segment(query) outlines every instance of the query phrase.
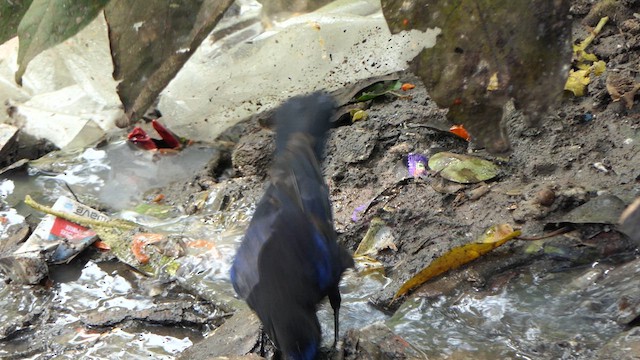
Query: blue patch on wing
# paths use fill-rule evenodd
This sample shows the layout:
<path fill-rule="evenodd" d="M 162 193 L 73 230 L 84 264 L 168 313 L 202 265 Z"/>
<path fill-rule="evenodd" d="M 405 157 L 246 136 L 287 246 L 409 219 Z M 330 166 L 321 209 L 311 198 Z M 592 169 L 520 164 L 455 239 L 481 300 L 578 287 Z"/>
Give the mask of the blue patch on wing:
<path fill-rule="evenodd" d="M 327 245 L 324 238 L 320 234 L 316 232 L 313 236 L 314 243 L 315 247 L 318 252 L 317 256 L 313 256 L 314 266 L 316 271 L 317 281 L 318 285 L 320 289 L 327 289 L 331 285 L 332 281 L 331 256 Z"/>
<path fill-rule="evenodd" d="M 316 358 L 317 348 L 318 348 L 317 344 L 313 343 L 312 343 L 307 346 L 307 347 L 303 349 L 299 352 L 291 354 L 292 359 L 297 360 L 312 360 Z"/>
<path fill-rule="evenodd" d="M 236 292 L 241 298 L 246 299 L 259 281 L 260 277 L 258 270 L 258 260 L 262 248 L 271 235 L 271 225 L 278 213 L 270 209 L 264 210 L 257 212 L 258 216 L 254 216 L 240 246 L 237 251 L 231 268 L 230 275 L 231 281 Z M 269 215 L 260 215 L 266 213 Z"/>

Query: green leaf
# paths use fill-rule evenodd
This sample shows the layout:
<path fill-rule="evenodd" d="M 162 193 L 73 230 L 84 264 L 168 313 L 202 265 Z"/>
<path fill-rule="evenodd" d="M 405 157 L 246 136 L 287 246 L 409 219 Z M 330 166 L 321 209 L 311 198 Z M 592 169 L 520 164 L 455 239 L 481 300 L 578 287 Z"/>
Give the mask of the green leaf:
<path fill-rule="evenodd" d="M 377 217 L 374 217 L 371 222 L 369 229 L 353 254 L 354 258 L 358 257 L 375 255 L 381 250 L 389 248 L 397 252 L 397 248 L 394 242 L 394 237 L 391 228 L 385 225 L 384 221 Z"/>
<path fill-rule="evenodd" d="M 412 70 L 421 77 L 432 99 L 441 107 L 449 109 L 447 116 L 452 123 L 464 125 L 477 141 L 493 152 L 506 152 L 510 148 L 506 129 L 501 123 L 503 106 L 513 97 L 516 105 L 530 115 L 530 120 L 537 121 L 546 109 L 560 99 L 567 76 L 567 68 L 571 60 L 571 20 L 569 16 L 570 0 L 551 1 L 545 0 L 518 1 L 508 0 L 412 0 L 382 0 L 383 12 L 392 33 L 415 29 L 424 31 L 436 28 L 442 30 L 434 47 L 422 51 L 411 63 Z"/>
<path fill-rule="evenodd" d="M 133 210 L 138 213 L 155 217 L 159 219 L 165 219 L 169 218 L 172 214 L 171 214 L 174 207 L 168 205 L 154 204 L 150 204 L 142 203 L 137 205 Z"/>
<path fill-rule="evenodd" d="M 465 184 L 476 183 L 494 178 L 499 173 L 499 167 L 490 161 L 468 155 L 464 155 L 447 152 L 441 152 L 432 156 L 429 160 L 428 164 L 430 169 L 439 173 L 440 176 L 448 180 Z"/>
<path fill-rule="evenodd" d="M 231 4 L 233 0 L 202 0 L 184 1 L 148 0 L 112 0 L 105 9 L 105 15 L 109 30 L 109 36 L 114 67 L 114 78 L 121 81 L 117 89 L 127 116 L 118 126 L 125 127 L 134 119 L 139 118 L 156 99 L 158 95 L 172 79 L 222 17 L 225 11 Z"/>
<path fill-rule="evenodd" d="M 109 0 L 87 0 L 83 1 L 73 0 L 34 0 L 22 19 L 18 27 L 19 45 L 18 60 L 19 68 L 15 75 L 16 83 L 21 84 L 23 75 L 29 62 L 41 52 L 63 41 L 77 33 L 94 19 L 102 8 L 107 4 Z"/>
<path fill-rule="evenodd" d="M 400 80 L 395 80 L 393 81 L 384 81 L 373 84 L 363 90 L 360 96 L 356 97 L 356 101 L 359 102 L 367 101 L 372 99 L 401 89 L 402 83 Z"/>
<path fill-rule="evenodd" d="M 0 44 L 3 43 L 17 35 L 18 24 L 31 4 L 32 0 L 4 0 L 0 2 Z"/>

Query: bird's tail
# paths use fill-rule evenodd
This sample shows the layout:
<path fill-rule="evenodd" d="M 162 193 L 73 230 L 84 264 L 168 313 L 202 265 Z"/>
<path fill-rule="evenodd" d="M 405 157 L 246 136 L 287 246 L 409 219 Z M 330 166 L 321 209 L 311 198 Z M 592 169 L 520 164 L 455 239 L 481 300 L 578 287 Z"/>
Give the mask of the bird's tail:
<path fill-rule="evenodd" d="M 317 92 L 308 95 L 295 97 L 291 99 L 281 106 L 275 114 L 277 130 L 276 141 L 276 154 L 281 153 L 286 147 L 290 139 L 297 133 L 301 133 L 308 136 L 312 144 L 316 157 L 320 158 L 323 150 L 327 132 L 331 126 L 330 120 L 336 105 L 332 97 L 325 93 L 321 92 Z"/>

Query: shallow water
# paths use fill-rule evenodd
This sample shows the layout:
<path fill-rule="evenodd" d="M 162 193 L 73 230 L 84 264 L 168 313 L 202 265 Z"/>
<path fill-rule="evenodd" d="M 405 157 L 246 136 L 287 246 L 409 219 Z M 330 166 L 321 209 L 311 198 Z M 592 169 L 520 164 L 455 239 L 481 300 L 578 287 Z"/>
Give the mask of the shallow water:
<path fill-rule="evenodd" d="M 70 189 L 83 196 L 92 196 L 102 203 L 114 209 L 123 209 L 136 204 L 147 190 L 162 187 L 172 182 L 190 179 L 195 172 L 203 168 L 216 150 L 210 147 L 195 145 L 174 153 L 163 153 L 143 150 L 125 141 L 119 141 L 97 149 L 89 148 L 79 153 L 62 154 L 52 157 L 48 166 L 41 168 L 52 168 L 53 171 L 40 171 L 36 180 L 36 186 L 44 189 L 53 200 L 61 195 L 68 194 Z"/>
<path fill-rule="evenodd" d="M 586 295 L 586 291 L 600 287 L 593 279 L 606 270 L 600 269 L 587 269 L 548 274 L 542 277 L 529 273 L 521 274 L 497 293 L 472 292 L 450 297 L 440 297 L 432 299 L 418 298 L 406 302 L 388 322 L 389 326 L 398 334 L 431 357 L 437 358 L 468 352 L 479 358 L 499 358 L 522 359 L 557 358 L 571 355 L 577 345 L 582 353 L 597 349 L 623 329 L 611 317 L 611 312 L 604 307 L 594 305 L 599 299 Z"/>
<path fill-rule="evenodd" d="M 77 258 L 70 266 L 60 267 L 52 270 L 53 285 L 49 288 L 33 286 L 0 285 L 0 322 L 4 324 L 10 323 L 21 324 L 17 319 L 24 319 L 27 314 L 39 314 L 31 324 L 25 324 L 24 330 L 8 340 L 0 341 L 0 358 L 21 358 L 28 356 L 39 358 L 71 359 L 79 357 L 93 359 L 152 358 L 171 358 L 203 337 L 197 330 L 170 326 L 150 325 L 137 327 L 89 328 L 82 321 L 83 317 L 95 312 L 100 312 L 110 309 L 146 310 L 153 307 L 155 300 L 138 285 L 139 280 L 126 266 L 116 263 L 96 263 L 92 261 L 84 262 Z"/>

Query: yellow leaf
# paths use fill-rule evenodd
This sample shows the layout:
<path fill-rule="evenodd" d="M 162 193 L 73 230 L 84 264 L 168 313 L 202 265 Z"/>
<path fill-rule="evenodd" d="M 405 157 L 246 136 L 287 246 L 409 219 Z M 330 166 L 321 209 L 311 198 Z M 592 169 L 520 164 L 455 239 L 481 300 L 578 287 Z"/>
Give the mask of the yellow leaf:
<path fill-rule="evenodd" d="M 508 240 L 520 234 L 513 236 L 514 230 L 509 224 L 500 224 L 489 227 L 481 236 L 476 239 L 475 243 L 493 243 L 500 242 L 509 236 Z"/>
<path fill-rule="evenodd" d="M 604 17 L 599 20 L 599 22 L 597 25 L 593 30 L 590 35 L 581 42 L 578 44 L 573 46 L 573 49 L 575 53 L 577 53 L 586 49 L 600 32 L 604 26 L 605 26 L 609 19 L 608 17 Z"/>
<path fill-rule="evenodd" d="M 606 63 L 603 61 L 595 61 L 591 67 L 591 71 L 594 75 L 598 76 L 602 74 L 605 71 L 606 67 Z"/>
<path fill-rule="evenodd" d="M 594 62 L 598 61 L 598 59 L 595 55 L 591 53 L 587 53 L 583 51 L 582 51 L 578 53 L 578 62 L 583 62 L 581 63 L 590 62 Z"/>
<path fill-rule="evenodd" d="M 394 296 L 394 300 L 399 297 L 407 293 L 414 288 L 423 284 L 431 279 L 448 271 L 459 267 L 474 260 L 500 246 L 521 234 L 519 230 L 514 231 L 511 226 L 504 224 L 490 227 L 476 242 L 454 248 L 445 254 L 431 262 L 428 266 L 403 284 Z"/>
<path fill-rule="evenodd" d="M 590 80 L 589 74 L 591 70 L 587 69 L 581 70 L 571 70 L 564 89 L 572 92 L 576 96 L 583 96 L 585 92 L 585 87 L 589 84 Z"/>
<path fill-rule="evenodd" d="M 594 54 L 584 51 L 591 43 L 608 21 L 608 17 L 603 17 L 590 35 L 578 44 L 573 44 L 573 59 L 574 65 L 578 70 L 571 69 L 569 76 L 565 85 L 565 90 L 571 91 L 576 96 L 583 96 L 585 92 L 585 88 L 589 83 L 591 79 L 591 74 L 598 76 L 605 72 L 606 64 L 598 59 Z"/>
<path fill-rule="evenodd" d="M 498 73 L 496 72 L 490 77 L 489 82 L 487 87 L 487 91 L 494 91 L 499 89 L 499 86 Z"/>
<path fill-rule="evenodd" d="M 366 111 L 358 109 L 354 109 L 350 111 L 350 113 L 352 118 L 352 122 L 360 121 L 361 120 L 365 120 L 368 118 L 368 114 Z"/>
<path fill-rule="evenodd" d="M 590 69 L 592 65 L 588 63 L 579 63 L 575 65 L 578 70 L 588 70 Z"/>

